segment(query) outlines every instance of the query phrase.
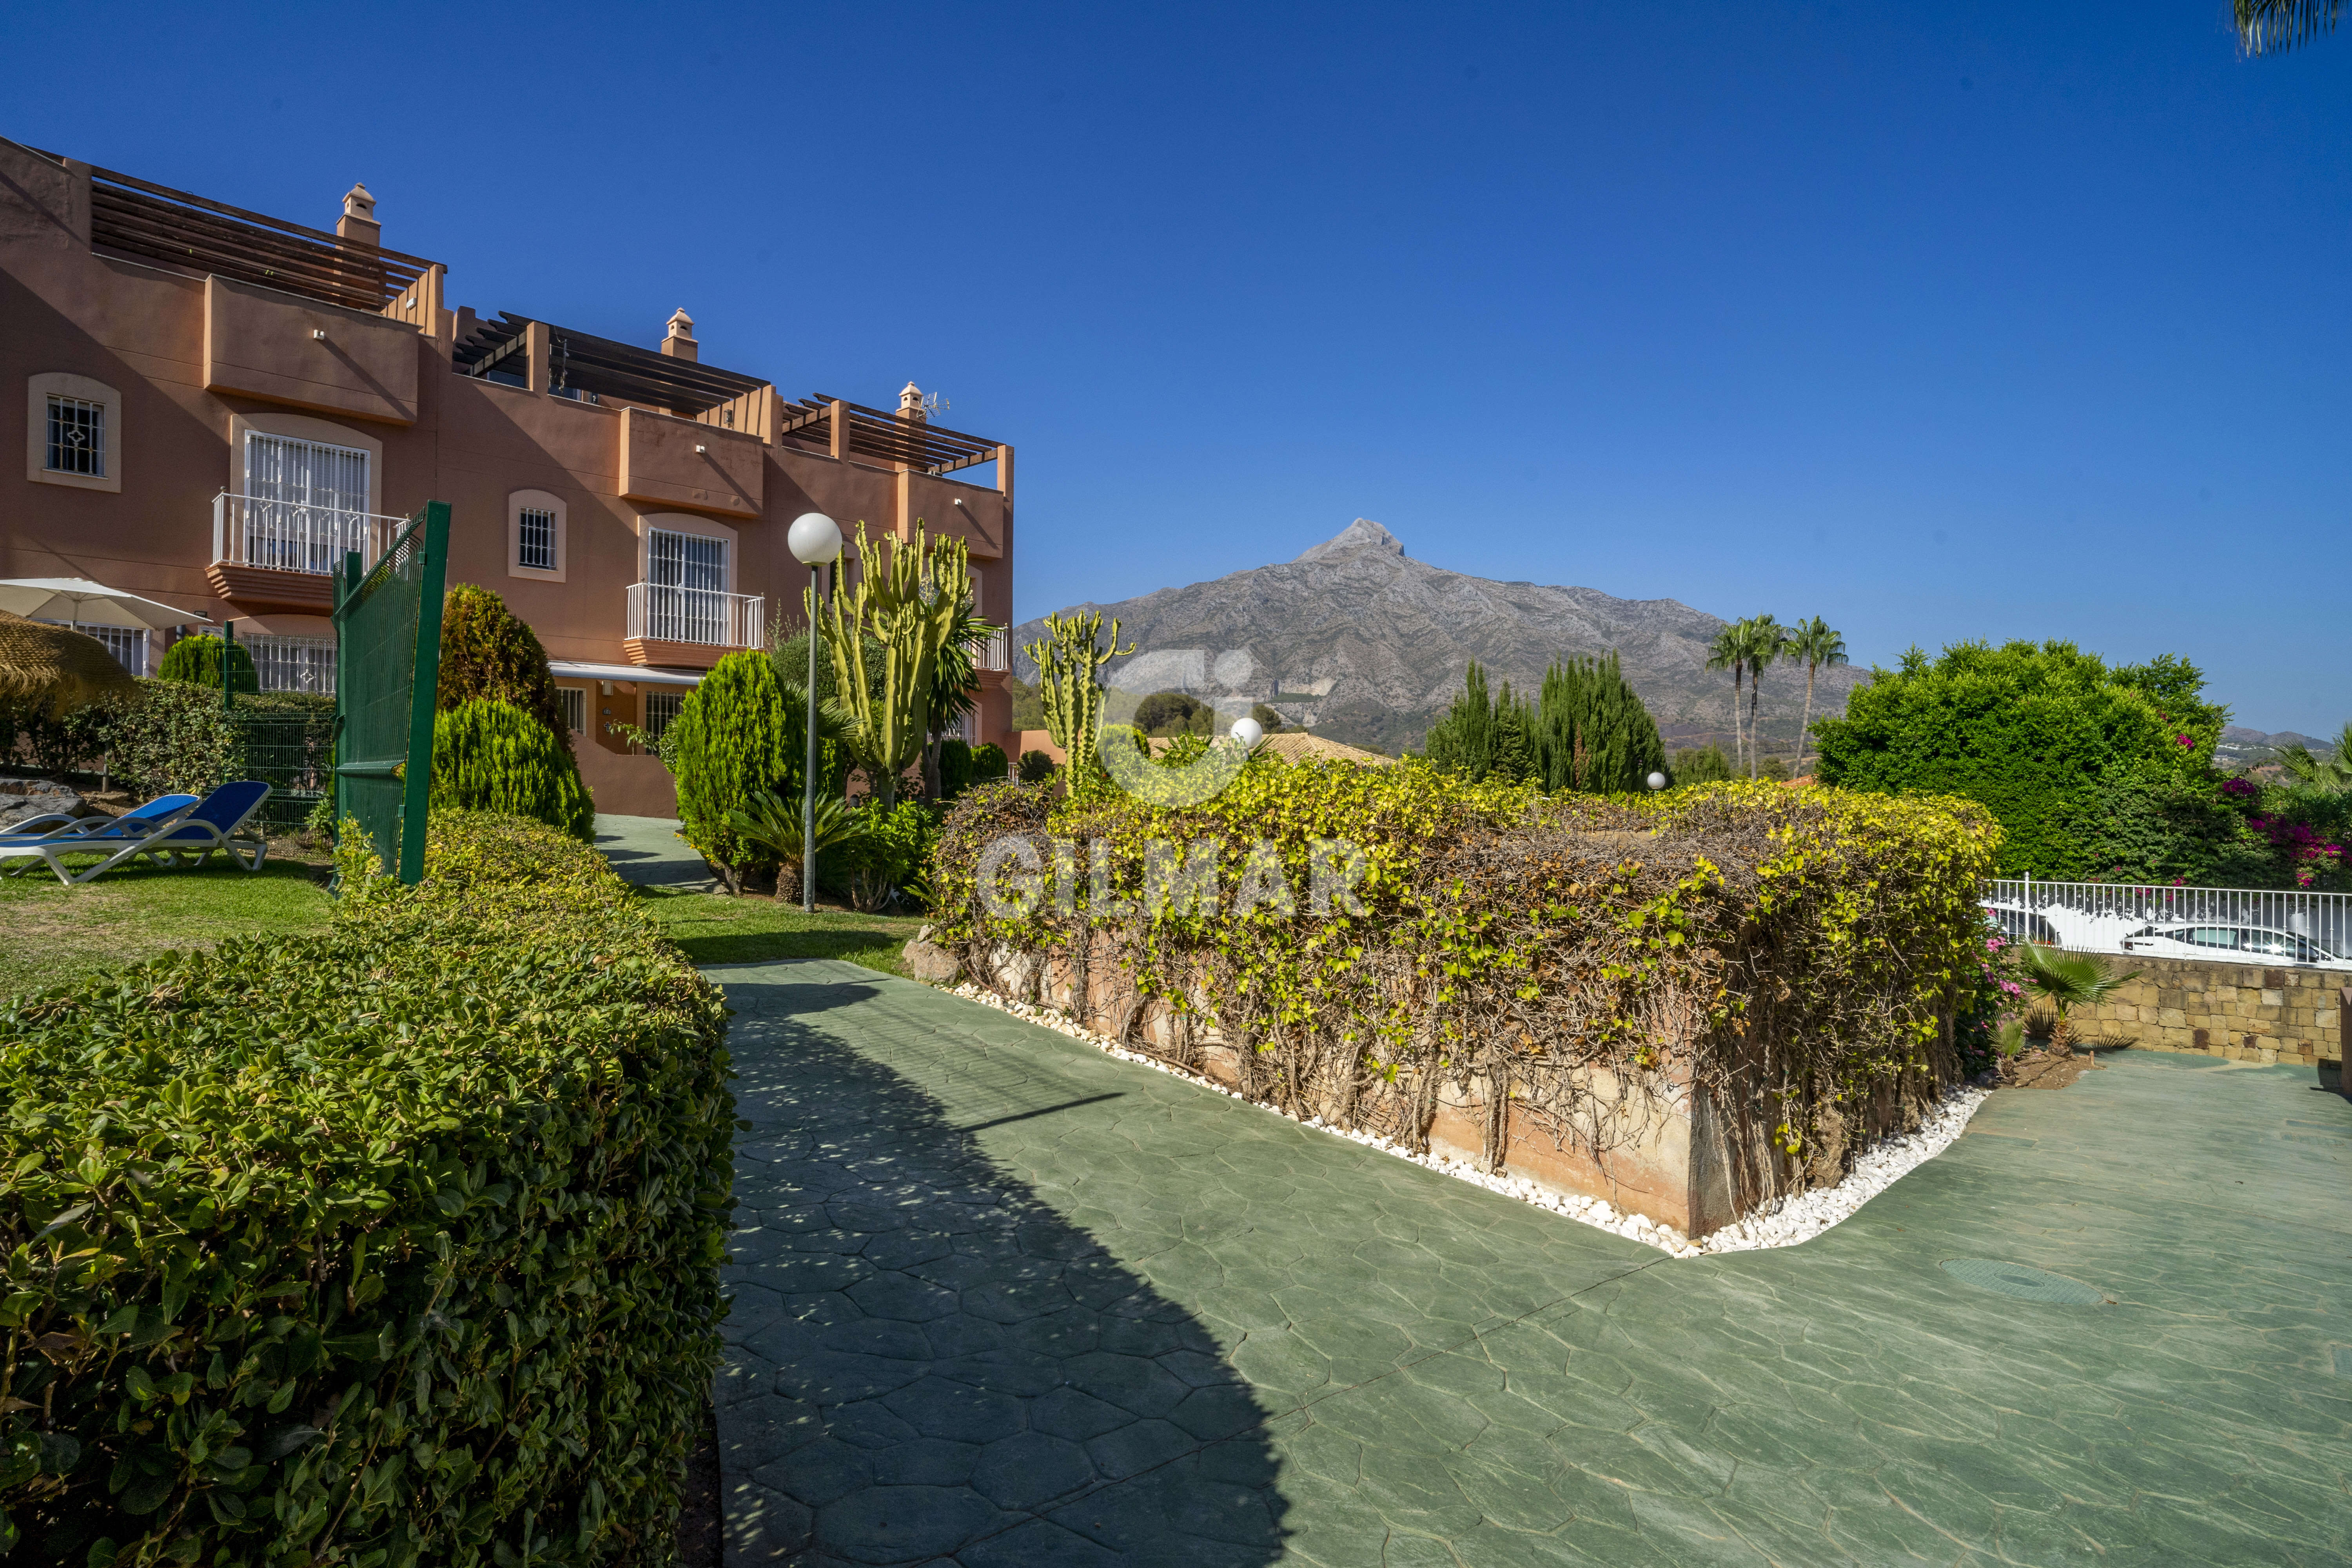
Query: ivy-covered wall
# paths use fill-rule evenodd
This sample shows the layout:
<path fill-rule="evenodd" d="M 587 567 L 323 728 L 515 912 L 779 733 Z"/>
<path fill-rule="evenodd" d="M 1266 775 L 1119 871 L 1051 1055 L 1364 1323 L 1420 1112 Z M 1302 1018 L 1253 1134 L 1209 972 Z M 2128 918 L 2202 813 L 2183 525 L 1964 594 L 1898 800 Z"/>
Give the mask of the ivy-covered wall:
<path fill-rule="evenodd" d="M 1379 770 L 1259 759 L 1205 805 L 1157 805 L 1105 787 L 1058 800 L 1050 785 L 975 789 L 951 814 L 933 861 L 941 917 L 933 932 L 971 974 L 1001 989 L 1066 998 L 1096 1025 L 1192 1064 L 1206 1046 L 1229 1047 L 1236 1085 L 1251 1098 L 1424 1146 L 1445 1115 L 1483 1114 L 1478 1151 L 1491 1170 L 1514 1166 L 1513 1144 L 1601 1184 L 1680 1158 L 1681 1211 L 1653 1205 L 1652 1215 L 1701 1234 L 1789 1190 L 1838 1179 L 1863 1137 L 1906 1125 L 1962 1070 L 1956 1038 L 1981 972 L 1978 887 L 2000 851 L 2000 827 L 1973 803 L 1732 782 L 1645 797 L 1547 796 L 1529 786 L 1473 784 L 1412 762 Z"/>

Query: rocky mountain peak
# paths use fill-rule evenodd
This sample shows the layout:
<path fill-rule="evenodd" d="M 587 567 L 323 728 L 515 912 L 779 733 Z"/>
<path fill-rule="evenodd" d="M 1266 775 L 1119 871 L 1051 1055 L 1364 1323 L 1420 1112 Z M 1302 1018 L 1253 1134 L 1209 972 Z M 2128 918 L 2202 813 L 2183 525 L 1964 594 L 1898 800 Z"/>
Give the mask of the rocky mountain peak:
<path fill-rule="evenodd" d="M 1334 537 L 1306 551 L 1296 558 L 1297 563 L 1318 562 L 1362 551 L 1375 551 L 1382 553 L 1403 556 L 1403 546 L 1384 526 L 1360 517 Z"/>

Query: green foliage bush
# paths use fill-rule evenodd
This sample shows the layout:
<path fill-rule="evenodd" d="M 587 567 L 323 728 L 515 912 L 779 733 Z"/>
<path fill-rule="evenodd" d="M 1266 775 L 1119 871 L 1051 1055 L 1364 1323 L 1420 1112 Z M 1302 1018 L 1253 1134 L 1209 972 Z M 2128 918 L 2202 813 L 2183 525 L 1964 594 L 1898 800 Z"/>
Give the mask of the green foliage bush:
<path fill-rule="evenodd" d="M 141 681 L 137 695 L 91 716 L 100 749 L 109 757 L 111 773 L 130 792 L 143 798 L 173 792 L 203 794 L 233 777 L 238 760 L 236 730 L 215 685 L 210 688 L 160 678 Z M 258 697 L 239 699 L 244 702 L 264 700 Z"/>
<path fill-rule="evenodd" d="M 1059 768 L 1050 754 L 1041 750 L 1033 749 L 1024 752 L 1020 761 L 1019 776 L 1022 783 L 1034 784 L 1045 782 L 1053 778 Z"/>
<path fill-rule="evenodd" d="M 1133 725 L 1150 736 L 1165 737 L 1181 733 L 1210 733 L 1215 714 L 1209 705 L 1186 693 L 1171 690 L 1151 693 L 1141 700 L 1133 714 Z"/>
<path fill-rule="evenodd" d="M 2183 791 L 2210 795 L 2220 787 L 2210 763 L 2227 712 L 2202 700 L 2200 674 L 2185 661 L 2167 656 L 2147 665 L 2112 669 L 2068 642 L 2016 642 L 1996 648 L 1979 643 L 1956 644 L 1933 661 L 1914 648 L 1896 670 L 1879 670 L 1849 699 L 1844 718 L 1816 721 L 1822 782 L 1874 793 L 1917 791 L 1961 795 L 1983 804 L 2004 826 L 2000 872 L 2072 880 L 2104 874 L 2110 865 L 2183 860 L 2204 851 L 2149 847 L 2131 837 L 2104 844 L 2095 833 L 2102 796 L 2139 787 L 2178 803 Z"/>
<path fill-rule="evenodd" d="M 968 973 L 989 975 L 1003 945 L 1052 956 L 1081 989 L 1092 966 L 1112 952 L 1150 994 L 1213 1026 L 1238 1055 L 1244 1093 L 1343 1125 L 1381 1125 L 1423 1140 L 1445 1087 L 1517 1101 L 1556 1136 L 1593 1150 L 1637 1133 L 1611 1096 L 1643 1084 L 1654 1111 L 1681 1081 L 1715 1104 L 1735 1183 L 1752 1199 L 1840 1174 L 1871 1108 L 1919 1107 L 1959 1075 L 1953 1033 L 1983 944 L 1979 893 L 2001 837 L 1989 814 L 1970 803 L 1734 782 L 1654 795 L 1587 796 L 1467 779 L 1412 759 L 1383 769 L 1258 758 L 1206 805 L 1175 810 L 1115 790 L 1068 796 L 1015 784 L 974 790 L 950 812 L 933 858 L 936 940 L 957 950 Z M 981 888 L 982 856 L 1009 837 L 1027 851 L 1000 873 L 992 909 Z"/>
<path fill-rule="evenodd" d="M 544 725 L 522 710 L 499 700 L 474 699 L 436 714 L 431 803 L 433 810 L 484 811 L 530 818 L 563 832 L 583 843 L 593 842 L 594 808 L 571 753 L 560 749 Z"/>
<path fill-rule="evenodd" d="M 820 874 L 826 881 L 847 891 L 855 907 L 870 911 L 886 908 L 899 891 L 913 889 L 922 881 L 938 833 L 941 816 L 937 808 L 917 800 L 902 798 L 887 808 L 869 800 L 852 813 L 862 831 L 855 837 L 820 856 Z"/>
<path fill-rule="evenodd" d="M 666 1561 L 683 1468 L 717 1356 L 733 1133 L 721 1002 L 593 851 L 534 823 L 436 812 L 423 885 L 405 890 L 377 876 L 361 835 L 346 834 L 346 896 L 327 935 L 227 942 L 6 1003 L 0 1012 L 0 1238 L 5 1238 L 5 1399 L 0 1399 L 0 1502 L 17 1560 L 30 1563 L 599 1564 Z"/>
<path fill-rule="evenodd" d="M 941 800 L 950 800 L 961 793 L 973 780 L 974 752 L 969 743 L 959 738 L 950 737 L 940 742 L 939 767 Z"/>
<path fill-rule="evenodd" d="M 992 742 L 985 742 L 971 751 L 970 784 L 1003 780 L 1008 776 L 1008 761 L 1004 750 Z"/>
<path fill-rule="evenodd" d="M 228 648 L 227 664 L 232 671 L 235 689 L 239 692 L 259 692 L 257 675 L 249 651 L 241 645 L 226 645 L 222 637 L 207 634 L 180 638 L 166 650 L 158 667 L 157 679 L 211 688 L 216 692 L 221 689 L 224 650 Z"/>
<path fill-rule="evenodd" d="M 1431 764 L 1465 775 L 1470 782 L 1536 782 L 1549 790 L 1596 794 L 1627 793 L 1643 789 L 1648 773 L 1664 768 L 1664 744 L 1650 713 L 1624 680 L 1615 654 L 1604 658 L 1554 660 L 1534 702 L 1514 694 L 1507 680 L 1491 695 L 1484 669 L 1473 660 L 1463 690 L 1428 734 L 1423 752 Z"/>
<path fill-rule="evenodd" d="M 436 708 L 446 711 L 479 700 L 498 700 L 521 711 L 545 728 L 567 758 L 573 755 L 570 731 L 549 659 L 532 627 L 511 613 L 500 595 L 478 585 L 461 584 L 448 588 L 444 603 Z"/>
<path fill-rule="evenodd" d="M 1730 760 L 1717 744 L 1706 747 L 1679 750 L 1674 754 L 1669 771 L 1672 783 L 1677 786 L 1728 780 L 1736 775 Z"/>
<path fill-rule="evenodd" d="M 724 657 L 686 699 L 672 728 L 677 733 L 672 766 L 684 837 L 719 870 L 732 890 L 740 891 L 747 878 L 774 870 L 774 853 L 736 833 L 728 824 L 730 814 L 747 809 L 757 793 L 770 790 L 792 799 L 800 795 L 800 756 L 805 742 L 797 702 L 788 707 L 785 691 L 767 654 L 746 651 Z"/>

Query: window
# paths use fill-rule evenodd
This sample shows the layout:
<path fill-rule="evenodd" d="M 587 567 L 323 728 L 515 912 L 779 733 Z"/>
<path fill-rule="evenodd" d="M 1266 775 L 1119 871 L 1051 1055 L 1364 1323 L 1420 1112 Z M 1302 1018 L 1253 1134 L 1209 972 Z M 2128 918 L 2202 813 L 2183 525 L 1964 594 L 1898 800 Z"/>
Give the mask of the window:
<path fill-rule="evenodd" d="M 266 692 L 303 692 L 332 695 L 336 689 L 336 644 L 331 637 L 256 635 L 240 639 L 253 659 L 260 689 Z"/>
<path fill-rule="evenodd" d="M 115 388 L 87 376 L 59 372 L 33 374 L 26 382 L 27 478 L 35 482 L 120 493 L 123 432 L 121 396 Z"/>
<path fill-rule="evenodd" d="M 565 581 L 568 504 L 562 497 L 537 489 L 510 491 L 507 502 L 509 576 L 556 582 Z"/>
<path fill-rule="evenodd" d="M 657 742 L 680 714 L 686 693 L 678 690 L 649 691 L 645 698 L 646 731 Z"/>
<path fill-rule="evenodd" d="M 106 477 L 105 405 L 79 398 L 51 395 L 47 399 L 47 468 L 52 472 L 96 478 Z"/>
<path fill-rule="evenodd" d="M 654 529 L 647 533 L 647 591 L 646 596 L 646 636 L 656 639 L 716 645 L 724 643 L 727 627 L 727 540 Z"/>
<path fill-rule="evenodd" d="M 68 626 L 100 642 L 132 676 L 144 676 L 147 672 L 148 632 L 142 628 L 131 628 L 115 626 L 51 620 L 48 624 Z"/>
<path fill-rule="evenodd" d="M 525 508 L 519 512 L 518 564 L 525 569 L 552 572 L 555 568 L 555 515 L 551 510 L 537 508 Z"/>
<path fill-rule="evenodd" d="M 340 567 L 344 552 L 367 550 L 370 454 L 364 450 L 250 430 L 246 434 L 243 479 L 242 563 L 280 570 L 331 574 Z"/>
<path fill-rule="evenodd" d="M 575 733 L 586 732 L 587 693 L 583 688 L 558 688 L 567 729 Z"/>

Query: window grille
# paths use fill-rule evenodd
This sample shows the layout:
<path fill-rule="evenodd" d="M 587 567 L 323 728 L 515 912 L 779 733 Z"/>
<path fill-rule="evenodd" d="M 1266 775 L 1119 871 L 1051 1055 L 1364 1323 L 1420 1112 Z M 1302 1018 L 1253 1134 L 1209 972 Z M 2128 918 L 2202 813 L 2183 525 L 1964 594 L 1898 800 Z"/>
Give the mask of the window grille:
<path fill-rule="evenodd" d="M 683 591 L 649 595 L 647 636 L 656 639 L 718 645 L 723 643 L 727 611 L 727 541 L 655 529 L 648 533 L 648 583 Z"/>
<path fill-rule="evenodd" d="M 567 729 L 575 733 L 586 732 L 587 725 L 586 715 L 587 695 L 584 689 L 576 688 L 558 688 Z"/>
<path fill-rule="evenodd" d="M 520 510 L 518 534 L 518 565 L 524 569 L 553 572 L 556 568 L 556 517 L 551 510 L 527 508 Z"/>
<path fill-rule="evenodd" d="M 104 405 L 71 397 L 53 395 L 47 398 L 47 443 L 45 467 L 49 471 L 97 478 L 106 477 Z"/>
<path fill-rule="evenodd" d="M 681 712 L 686 693 L 679 691 L 648 692 L 645 700 L 646 731 L 657 742 Z"/>
<path fill-rule="evenodd" d="M 336 645 L 333 639 L 258 635 L 239 639 L 253 659 L 260 689 L 266 692 L 302 692 L 332 695 L 336 689 Z"/>
<path fill-rule="evenodd" d="M 343 551 L 362 548 L 366 528 L 369 452 L 316 442 L 248 431 L 245 451 L 246 550 L 242 559 L 250 564 L 330 575 L 341 567 Z"/>
<path fill-rule="evenodd" d="M 97 640 L 134 677 L 147 674 L 147 651 L 149 633 L 144 629 L 97 624 L 51 620 L 47 624 L 68 626 Z"/>

